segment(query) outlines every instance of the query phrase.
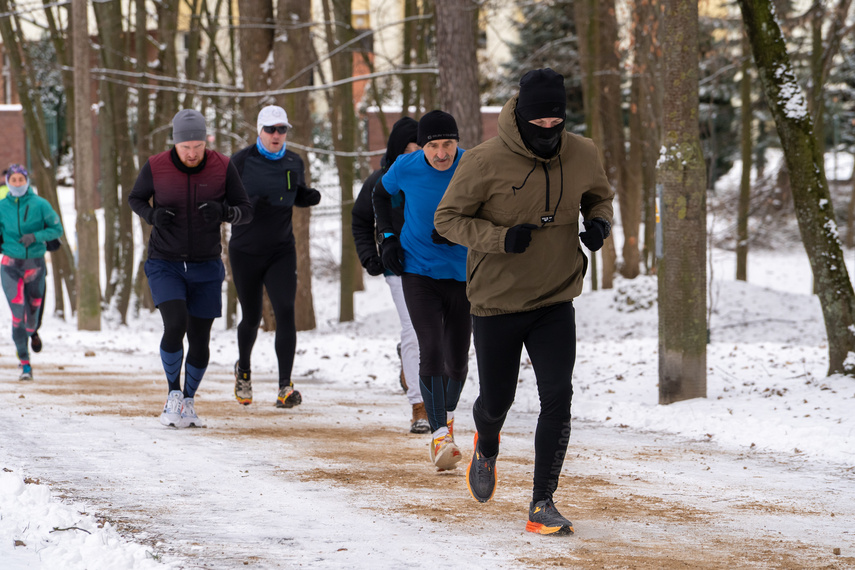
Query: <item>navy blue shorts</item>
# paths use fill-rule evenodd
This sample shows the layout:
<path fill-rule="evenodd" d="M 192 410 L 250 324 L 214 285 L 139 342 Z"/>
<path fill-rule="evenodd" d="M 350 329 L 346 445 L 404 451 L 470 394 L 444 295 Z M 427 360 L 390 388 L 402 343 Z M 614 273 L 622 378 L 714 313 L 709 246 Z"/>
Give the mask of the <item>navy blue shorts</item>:
<path fill-rule="evenodd" d="M 178 262 L 155 259 L 147 259 L 144 267 L 155 306 L 171 300 L 185 300 L 189 315 L 204 319 L 220 318 L 222 311 L 222 284 L 226 275 L 223 263 L 220 259 L 202 262 Z"/>

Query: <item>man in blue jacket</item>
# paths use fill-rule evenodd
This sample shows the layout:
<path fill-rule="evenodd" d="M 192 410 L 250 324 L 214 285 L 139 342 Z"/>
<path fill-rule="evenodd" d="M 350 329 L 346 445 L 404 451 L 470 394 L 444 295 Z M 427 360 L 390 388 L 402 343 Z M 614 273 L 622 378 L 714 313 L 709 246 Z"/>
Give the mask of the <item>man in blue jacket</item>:
<path fill-rule="evenodd" d="M 383 237 L 381 246 L 383 267 L 401 276 L 405 300 L 419 343 L 419 383 L 432 434 L 429 457 L 439 470 L 453 469 L 463 457 L 453 438 L 453 421 L 460 394 L 468 373 L 468 356 L 471 332 L 470 308 L 466 293 L 466 249 L 439 236 L 433 225 L 434 214 L 464 151 L 458 147 L 459 136 L 456 121 L 450 114 L 435 109 L 419 120 L 417 142 L 423 149 L 399 156 L 375 187 L 373 196 L 378 229 Z M 391 198 L 400 192 L 404 192 L 404 226 L 397 235 L 391 220 Z"/>

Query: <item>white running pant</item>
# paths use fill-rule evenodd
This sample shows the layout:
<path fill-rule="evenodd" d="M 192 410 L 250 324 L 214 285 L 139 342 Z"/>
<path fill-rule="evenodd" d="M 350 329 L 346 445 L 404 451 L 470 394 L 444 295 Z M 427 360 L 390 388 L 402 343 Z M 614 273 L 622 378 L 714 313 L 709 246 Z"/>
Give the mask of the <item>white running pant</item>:
<path fill-rule="evenodd" d="M 409 315 L 403 293 L 402 280 L 400 276 L 391 275 L 385 277 L 398 313 L 401 324 L 401 351 L 403 366 L 407 387 L 407 398 L 412 405 L 423 401 L 419 384 L 419 350 L 417 337 Z"/>

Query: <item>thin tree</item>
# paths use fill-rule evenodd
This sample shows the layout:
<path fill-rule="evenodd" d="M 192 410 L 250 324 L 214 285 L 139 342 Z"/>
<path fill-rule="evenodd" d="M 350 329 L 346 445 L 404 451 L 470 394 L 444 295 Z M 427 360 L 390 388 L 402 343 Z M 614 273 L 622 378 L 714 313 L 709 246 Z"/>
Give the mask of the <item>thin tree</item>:
<path fill-rule="evenodd" d="M 746 35 L 743 41 L 743 52 L 742 75 L 740 92 L 742 101 L 741 114 L 741 149 L 742 169 L 737 214 L 736 275 L 736 280 L 747 281 L 747 267 L 749 236 L 748 231 L 749 214 L 751 191 L 751 176 L 753 149 L 752 138 L 751 75 L 750 44 Z"/>
<path fill-rule="evenodd" d="M 92 131 L 91 110 L 90 44 L 88 30 L 88 6 L 86 0 L 72 0 L 73 52 L 75 87 L 75 127 L 74 132 L 75 194 L 77 206 L 78 272 L 78 281 L 81 287 L 77 301 L 78 330 L 101 330 L 100 248 L 98 233 L 98 222 L 95 215 L 96 195 L 94 184 L 94 168 L 92 147 L 89 142 Z"/>
<path fill-rule="evenodd" d="M 597 12 L 597 0 L 577 0 L 574 5 L 580 62 L 584 99 L 584 106 L 586 126 L 586 135 L 597 143 L 598 148 L 602 149 L 603 131 L 601 116 L 601 102 L 599 97 L 600 87 L 600 75 L 596 72 L 598 65 L 600 44 L 597 40 L 599 36 L 600 19 L 594 16 Z M 591 253 L 589 270 L 593 290 L 599 290 L 597 253 Z"/>
<path fill-rule="evenodd" d="M 655 201 L 656 169 L 661 143 L 662 121 L 662 93 L 663 89 L 661 68 L 662 48 L 661 42 L 662 8 L 660 0 L 636 0 L 633 24 L 634 50 L 634 64 L 631 88 L 630 123 L 630 166 L 634 172 L 632 181 L 640 185 L 641 203 L 639 215 L 643 218 L 645 231 L 642 260 L 648 274 L 655 272 Z M 633 225 L 636 221 L 627 219 L 622 215 L 624 225 Z M 625 262 L 624 271 L 628 269 L 629 264 Z M 634 236 L 639 236 L 637 227 Z M 628 259 L 626 250 L 623 258 Z"/>
<path fill-rule="evenodd" d="M 667 404 L 687 399 L 706 396 L 706 344 L 707 340 L 706 305 L 706 173 L 699 133 L 699 84 L 698 3 L 679 0 L 665 0 L 663 44 L 667 47 L 664 54 L 664 97 L 668 103 L 664 118 L 663 146 L 658 171 L 658 179 L 662 185 L 661 224 L 663 256 L 658 265 L 659 362 L 659 404 Z"/>
<path fill-rule="evenodd" d="M 641 215 L 629 209 L 640 208 L 640 203 L 636 204 L 636 191 L 630 182 L 628 174 L 621 87 L 621 60 L 617 50 L 618 34 L 615 0 L 598 0 L 595 14 L 599 21 L 597 43 L 596 73 L 600 74 L 599 89 L 595 96 L 599 97 L 603 139 L 600 141 L 606 174 L 617 195 L 624 234 L 624 251 L 629 250 L 629 264 L 635 264 L 627 270 L 628 275 L 637 275 L 639 258 L 637 240 L 638 226 L 632 222 Z M 603 263 L 602 272 L 602 288 L 611 290 L 617 266 L 614 239 L 607 239 L 601 251 Z M 625 223 L 625 214 L 629 216 L 630 224 Z"/>
<path fill-rule="evenodd" d="M 775 121 L 789 173 L 796 215 L 802 240 L 809 259 L 824 318 L 828 341 L 829 359 L 828 374 L 839 373 L 855 376 L 855 359 L 851 356 L 855 351 L 855 296 L 845 264 L 836 224 L 822 155 L 814 133 L 813 125 L 804 96 L 795 78 L 781 29 L 775 17 L 775 8 L 769 0 L 739 0 L 754 59 L 768 104 Z"/>
<path fill-rule="evenodd" d="M 356 118 L 352 85 L 348 82 L 333 91 L 328 97 L 330 104 L 330 121 L 332 129 L 333 146 L 337 152 L 335 159 L 341 191 L 341 251 L 339 320 L 343 322 L 352 321 L 354 317 L 354 280 L 358 263 L 351 228 L 353 198 L 353 189 L 355 181 L 355 162 L 352 154 L 356 145 Z M 350 0 L 323 0 L 326 40 L 328 52 L 333 53 L 338 46 L 346 44 L 353 39 L 352 12 Z M 351 77 L 353 72 L 353 53 L 349 50 L 342 50 L 331 57 L 333 80 L 343 80 Z"/>
<path fill-rule="evenodd" d="M 286 37 L 288 41 L 275 42 L 274 59 L 277 63 L 274 69 L 274 84 L 283 84 L 285 79 L 295 78 L 291 84 L 295 87 L 305 87 L 311 84 L 311 73 L 295 77 L 298 71 L 307 67 L 317 60 L 311 37 L 311 0 L 279 0 L 277 11 L 277 36 Z M 297 255 L 297 289 L 295 303 L 295 319 L 297 330 L 310 330 L 316 327 L 312 285 L 312 273 L 310 249 L 310 234 L 311 208 L 293 208 L 293 222 Z M 311 146 L 313 121 L 310 109 L 308 92 L 302 91 L 284 97 L 284 107 L 294 128 L 289 134 L 289 139 L 302 146 Z M 311 170 L 306 169 L 306 183 L 311 186 Z M 294 150 L 301 154 L 305 164 L 309 164 L 305 152 Z"/>
<path fill-rule="evenodd" d="M 439 95 L 442 109 L 455 117 L 460 135 L 460 147 L 471 148 L 481 143 L 482 133 L 479 94 L 478 64 L 476 52 L 477 45 L 478 3 L 472 0 L 435 0 L 436 28 L 436 46 L 437 60 L 440 73 L 440 86 Z"/>
<path fill-rule="evenodd" d="M 102 151 L 111 162 L 108 166 L 111 176 L 102 178 L 102 194 L 105 206 L 105 235 L 110 238 L 105 247 L 105 259 L 107 282 L 104 301 L 112 303 L 118 313 L 122 323 L 126 324 L 132 289 L 134 261 L 133 216 L 127 199 L 138 175 L 134 157 L 134 146 L 130 137 L 131 130 L 129 121 L 128 88 L 120 83 L 102 82 L 103 89 L 101 97 L 109 111 L 106 116 L 112 119 L 102 130 L 102 136 L 108 132 L 114 146 L 109 149 L 101 147 Z M 125 70 L 127 66 L 120 33 L 123 21 L 120 4 L 116 2 L 99 2 L 93 4 L 102 48 L 100 52 L 104 66 L 110 69 Z M 108 203 L 114 208 L 107 217 L 106 207 Z"/>

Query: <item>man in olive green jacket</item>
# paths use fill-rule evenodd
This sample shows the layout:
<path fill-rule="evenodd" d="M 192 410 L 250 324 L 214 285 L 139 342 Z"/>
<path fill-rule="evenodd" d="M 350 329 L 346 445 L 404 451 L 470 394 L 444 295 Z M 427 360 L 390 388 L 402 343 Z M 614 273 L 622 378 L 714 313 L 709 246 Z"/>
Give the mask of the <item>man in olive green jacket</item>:
<path fill-rule="evenodd" d="M 470 248 L 467 259 L 467 292 L 473 316 L 473 332 L 480 379 L 480 393 L 473 410 L 476 428 L 475 450 L 467 472 L 467 483 L 472 496 L 483 503 L 492 497 L 496 484 L 495 464 L 499 447 L 499 433 L 515 397 L 522 346 L 526 347 L 536 375 L 541 407 L 535 438 L 534 486 L 527 530 L 543 534 L 572 534 L 572 523 L 557 512 L 553 500 L 570 434 L 571 377 L 575 361 L 575 316 L 572 300 L 581 293 L 588 260 L 580 247 L 580 239 L 592 251 L 599 249 L 611 231 L 614 192 L 606 177 L 597 148 L 591 140 L 564 131 L 566 100 L 563 77 L 548 68 L 529 72 L 520 81 L 520 93 L 508 101 L 499 115 L 499 135 L 465 153 L 434 217 L 437 232 L 447 239 Z M 585 229 L 580 236 L 579 217 L 581 212 Z"/>

